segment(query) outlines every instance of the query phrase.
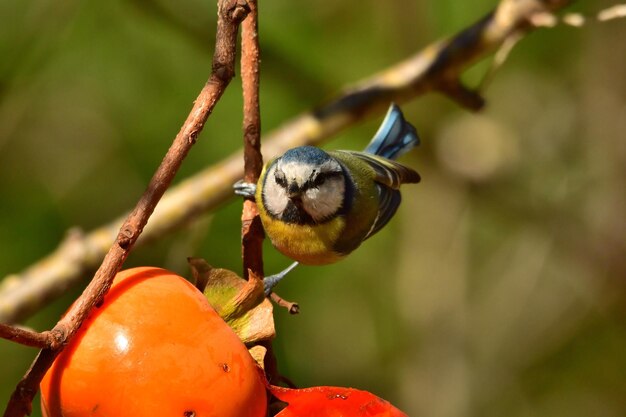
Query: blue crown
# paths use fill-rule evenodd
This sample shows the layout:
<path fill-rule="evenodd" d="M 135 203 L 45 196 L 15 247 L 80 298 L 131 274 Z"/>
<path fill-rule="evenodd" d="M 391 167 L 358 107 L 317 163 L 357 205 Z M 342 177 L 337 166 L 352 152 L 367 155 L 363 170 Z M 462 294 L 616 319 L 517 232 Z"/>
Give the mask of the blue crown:
<path fill-rule="evenodd" d="M 324 151 L 316 147 L 310 146 L 303 146 L 291 149 L 284 153 L 284 155 L 280 158 L 285 162 L 298 162 L 313 165 L 319 165 L 331 159 L 331 157 Z"/>

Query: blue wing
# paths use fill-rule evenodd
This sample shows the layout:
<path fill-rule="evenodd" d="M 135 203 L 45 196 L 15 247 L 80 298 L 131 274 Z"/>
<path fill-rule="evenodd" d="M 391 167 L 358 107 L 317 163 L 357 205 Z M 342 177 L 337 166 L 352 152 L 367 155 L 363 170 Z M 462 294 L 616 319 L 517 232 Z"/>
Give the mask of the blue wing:
<path fill-rule="evenodd" d="M 394 103 L 392 103 L 380 127 L 364 151 L 366 153 L 382 156 L 389 159 L 395 159 L 421 143 L 415 127 L 405 120 L 400 108 Z"/>
<path fill-rule="evenodd" d="M 333 152 L 338 153 L 347 154 L 357 158 L 366 163 L 373 169 L 374 173 L 373 179 L 377 183 L 388 187 L 392 189 L 399 189 L 402 183 L 416 183 L 420 181 L 420 176 L 416 171 L 397 162 L 383 157 L 362 152 L 341 150 Z"/>

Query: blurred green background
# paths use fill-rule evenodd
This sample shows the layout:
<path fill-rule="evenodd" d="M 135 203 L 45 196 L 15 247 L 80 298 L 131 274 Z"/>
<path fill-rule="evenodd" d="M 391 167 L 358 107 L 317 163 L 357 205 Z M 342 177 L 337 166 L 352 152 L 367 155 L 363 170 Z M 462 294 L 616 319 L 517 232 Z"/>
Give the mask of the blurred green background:
<path fill-rule="evenodd" d="M 422 173 L 423 183 L 405 187 L 403 204 L 394 221 L 345 261 L 327 267 L 301 267 L 278 288 L 282 297 L 300 302 L 302 313 L 294 317 L 276 309 L 278 336 L 274 344 L 281 372 L 301 386 L 336 385 L 367 389 L 387 399 L 412 416 L 626 416 L 626 120 L 626 22 L 617 21 L 575 29 L 562 26 L 538 32 L 520 42 L 485 94 L 489 106 L 479 114 L 469 113 L 442 97 L 429 94 L 402 107 L 421 133 L 424 145 L 402 160 Z M 0 0 L 0 277 L 17 272 L 53 250 L 71 226 L 89 230 L 120 215 L 134 205 L 179 128 L 210 70 L 216 13 L 215 2 L 198 0 L 26 1 Z M 260 32 L 263 55 L 261 103 L 264 133 L 335 94 L 342 86 L 378 71 L 477 20 L 497 4 L 496 0 L 438 1 L 319 0 L 314 2 L 260 1 Z M 235 200 L 189 227 L 132 254 L 125 266 L 157 265 L 188 275 L 185 256 L 204 256 L 211 264 L 240 271 L 240 200 Z M 241 143 L 240 79 L 235 78 L 176 178 L 180 180 L 232 153 Z M 36 351 L 1 340 L 0 345 L 0 401 L 2 408 Z M 380 122 L 379 117 L 347 130 L 326 147 L 362 149 Z M 25 323 L 39 330 L 50 328 L 81 289 L 76 288 Z M 267 272 L 277 272 L 290 262 L 268 246 L 265 255 Z M 609 1 L 579 1 L 574 10 L 590 12 L 612 5 Z M 484 66 L 467 74 L 468 82 L 477 83 Z"/>

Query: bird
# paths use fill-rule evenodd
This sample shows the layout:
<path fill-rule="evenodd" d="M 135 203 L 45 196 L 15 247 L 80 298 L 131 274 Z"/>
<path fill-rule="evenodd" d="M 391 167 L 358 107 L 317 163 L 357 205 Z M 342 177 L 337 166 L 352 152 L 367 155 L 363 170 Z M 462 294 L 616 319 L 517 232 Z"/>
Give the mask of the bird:
<path fill-rule="evenodd" d="M 408 183 L 419 183 L 420 175 L 413 169 L 399 163 L 394 160 L 419 144 L 420 139 L 414 126 L 407 122 L 398 106 L 392 103 L 380 127 L 367 147 L 362 151 L 340 150 L 326 151 L 314 146 L 301 146 L 289 150 L 280 156 L 269 161 L 264 167 L 257 184 L 239 182 L 235 186 L 235 193 L 255 198 L 266 235 L 277 250 L 296 262 L 284 271 L 266 279 L 266 292 L 298 263 L 309 265 L 320 265 L 334 263 L 344 258 L 384 227 L 395 214 L 401 202 L 400 185 Z"/>

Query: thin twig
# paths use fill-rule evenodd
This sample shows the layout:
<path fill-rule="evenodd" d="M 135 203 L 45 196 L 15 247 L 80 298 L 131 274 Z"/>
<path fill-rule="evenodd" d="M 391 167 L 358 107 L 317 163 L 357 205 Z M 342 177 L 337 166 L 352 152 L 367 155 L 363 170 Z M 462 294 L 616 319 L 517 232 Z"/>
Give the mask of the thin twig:
<path fill-rule="evenodd" d="M 248 11 L 246 3 L 239 0 L 224 0 L 218 2 L 218 18 L 216 42 L 210 78 L 201 91 L 188 117 L 152 178 L 147 188 L 134 209 L 122 226 L 115 242 L 105 257 L 94 277 L 81 296 L 73 305 L 68 312 L 57 324 L 52 331 L 59 335 L 62 342 L 56 349 L 43 349 L 16 388 L 4 413 L 4 417 L 20 417 L 32 412 L 32 401 L 42 378 L 64 346 L 76 333 L 94 306 L 101 302 L 111 285 L 115 275 L 120 269 L 158 202 L 170 184 L 185 157 L 195 142 L 208 117 L 234 75 L 234 69 L 237 33 L 240 22 L 244 19 Z"/>
<path fill-rule="evenodd" d="M 588 14 L 578 13 L 567 13 L 560 17 L 554 15 L 548 12 L 538 14 L 530 21 L 534 26 L 552 28 L 560 24 L 562 24 L 576 28 L 580 28 L 591 22 L 605 23 L 612 20 L 626 17 L 626 4 L 617 4 L 604 9 L 603 9 L 598 12 Z"/>
<path fill-rule="evenodd" d="M 603 10 L 597 14 L 597 20 L 601 22 L 605 22 L 611 20 L 619 18 L 626 18 L 626 4 L 618 4 Z"/>
<path fill-rule="evenodd" d="M 56 340 L 51 332 L 48 331 L 40 332 L 0 323 L 0 337 L 26 346 L 40 348 L 46 348 L 56 344 Z"/>
<path fill-rule="evenodd" d="M 447 40 L 435 42 L 410 58 L 343 90 L 336 98 L 313 111 L 300 114 L 277 129 L 264 136 L 263 153 L 266 160 L 294 147 L 309 144 L 319 144 L 333 135 L 365 118 L 383 114 L 390 101 L 401 103 L 442 87 L 459 76 L 474 63 L 495 51 L 514 34 L 522 36 L 535 29 L 529 22 L 531 16 L 539 10 L 555 11 L 566 6 L 569 0 L 504 0 L 498 9 L 485 16 L 476 23 Z M 0 322 L 18 322 L 27 317 L 49 301 L 63 294 L 66 288 L 79 282 L 87 272 L 96 267 L 113 241 L 122 221 L 118 219 L 111 223 L 93 231 L 69 245 L 62 245 L 52 254 L 20 273 L 6 278 L 0 285 Z M 208 210 L 214 209 L 233 195 L 232 184 L 244 176 L 241 164 L 242 152 L 237 152 L 225 160 L 187 179 L 167 192 L 154 214 L 140 242 L 155 240 L 195 219 Z M 502 7 L 513 3 L 517 7 Z"/>
<path fill-rule="evenodd" d="M 243 96 L 244 165 L 244 181 L 251 183 L 256 183 L 261 173 L 263 162 L 260 137 L 261 127 L 259 95 L 260 69 L 260 51 L 258 37 L 258 17 L 256 0 L 249 0 L 250 12 L 242 24 L 242 36 L 241 69 Z M 262 248 L 264 233 L 255 201 L 253 197 L 244 199 L 242 217 L 242 241 L 243 275 L 247 279 L 249 270 L 259 277 L 264 277 L 263 267 Z"/>
<path fill-rule="evenodd" d="M 494 55 L 493 61 L 480 82 L 478 89 L 478 91 L 485 91 L 486 89 L 491 83 L 498 69 L 504 64 L 514 47 L 522 38 L 522 34 L 518 34 L 512 35 L 504 41 L 501 46 Z"/>
<path fill-rule="evenodd" d="M 270 295 L 271 300 L 279 306 L 287 309 L 290 314 L 294 315 L 299 314 L 300 310 L 298 303 L 289 301 L 282 298 L 277 294 L 275 292 L 271 292 Z"/>

